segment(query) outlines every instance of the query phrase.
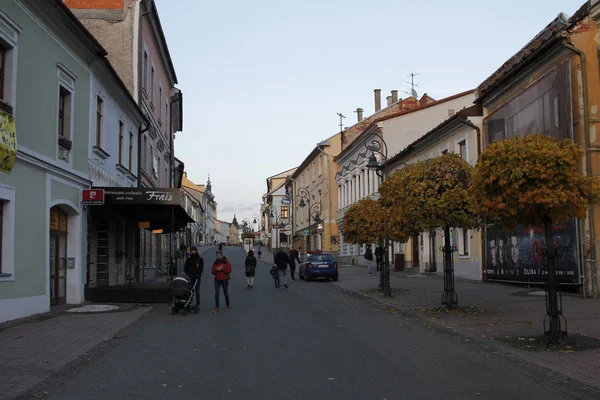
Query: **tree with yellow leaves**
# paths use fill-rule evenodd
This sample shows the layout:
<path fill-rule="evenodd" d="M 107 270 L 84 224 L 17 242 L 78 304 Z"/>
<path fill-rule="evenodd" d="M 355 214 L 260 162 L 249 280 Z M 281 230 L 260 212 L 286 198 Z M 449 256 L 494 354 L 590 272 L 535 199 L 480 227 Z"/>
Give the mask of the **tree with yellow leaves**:
<path fill-rule="evenodd" d="M 547 135 L 534 134 L 526 136 L 494 142 L 481 154 L 473 175 L 473 183 L 470 191 L 476 211 L 482 216 L 490 220 L 499 221 L 507 230 L 521 224 L 544 229 L 546 245 L 553 243 L 553 224 L 567 221 L 572 218 L 585 218 L 588 204 L 598 203 L 599 197 L 599 183 L 597 177 L 586 177 L 580 172 L 581 151 L 577 145 L 568 140 L 559 141 Z M 562 331 L 558 303 L 558 288 L 556 280 L 556 249 L 551 245 L 545 249 L 548 274 L 547 279 L 549 329 L 546 333 L 550 344 L 561 342 L 566 332 Z"/>
<path fill-rule="evenodd" d="M 450 236 L 450 228 L 473 228 L 479 226 L 479 220 L 472 210 L 472 206 L 468 190 L 471 182 L 472 167 L 457 154 L 450 153 L 441 156 L 407 165 L 397 172 L 390 175 L 380 187 L 381 201 L 390 213 L 397 213 L 401 215 L 404 226 L 403 231 L 428 230 L 443 229 L 445 242 L 444 249 L 444 287 L 443 304 L 450 309 L 455 308 L 458 303 L 457 297 L 454 287 L 454 279 L 452 253 L 455 249 L 451 247 Z"/>
<path fill-rule="evenodd" d="M 384 228 L 385 212 L 380 203 L 370 198 L 365 198 L 352 205 L 347 211 L 344 216 L 342 230 L 345 242 L 357 244 L 378 243 L 382 243 L 384 236 Z"/>

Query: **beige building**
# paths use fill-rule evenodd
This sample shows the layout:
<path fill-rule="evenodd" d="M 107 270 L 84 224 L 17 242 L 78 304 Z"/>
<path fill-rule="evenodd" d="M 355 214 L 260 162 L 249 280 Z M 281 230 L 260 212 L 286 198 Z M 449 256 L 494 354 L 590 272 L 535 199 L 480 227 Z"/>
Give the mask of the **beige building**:
<path fill-rule="evenodd" d="M 317 144 L 313 150 L 291 176 L 286 185 L 286 190 L 291 199 L 293 205 L 292 224 L 293 244 L 295 248 L 302 247 L 303 251 L 312 250 L 319 250 L 330 252 L 337 256 L 339 250 L 338 241 L 338 227 L 336 222 L 338 195 L 336 176 L 339 166 L 334 162 L 334 158 L 341 150 L 342 133 L 339 133 Z"/>
<path fill-rule="evenodd" d="M 261 241 L 266 245 L 272 249 L 280 249 L 289 250 L 291 243 L 292 228 L 290 224 L 291 218 L 291 199 L 286 191 L 285 185 L 288 180 L 295 172 L 297 168 L 293 168 L 267 178 L 267 192 L 263 197 L 263 203 L 261 207 Z M 269 215 L 264 214 L 269 209 Z"/>

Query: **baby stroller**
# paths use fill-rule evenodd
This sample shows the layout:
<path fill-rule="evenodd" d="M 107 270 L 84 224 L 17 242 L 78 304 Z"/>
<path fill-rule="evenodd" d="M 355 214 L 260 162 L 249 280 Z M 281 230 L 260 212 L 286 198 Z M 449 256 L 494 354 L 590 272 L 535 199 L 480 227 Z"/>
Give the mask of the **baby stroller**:
<path fill-rule="evenodd" d="M 198 313 L 195 301 L 195 286 L 200 280 L 196 280 L 192 288 L 190 278 L 185 274 L 182 273 L 175 276 L 172 281 L 172 292 L 173 298 L 171 307 L 172 315 L 177 314 L 181 308 L 185 316 L 189 312 L 194 311 L 194 313 Z"/>

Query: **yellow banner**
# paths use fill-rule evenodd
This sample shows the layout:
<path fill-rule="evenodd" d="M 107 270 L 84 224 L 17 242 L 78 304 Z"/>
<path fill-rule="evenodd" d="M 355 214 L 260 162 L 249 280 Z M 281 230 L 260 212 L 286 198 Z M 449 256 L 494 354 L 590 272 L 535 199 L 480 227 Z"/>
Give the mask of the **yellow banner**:
<path fill-rule="evenodd" d="M 17 151 L 17 146 L 16 125 L 13 117 L 1 110 L 0 111 L 0 171 L 7 173 L 10 173 L 16 161 Z"/>

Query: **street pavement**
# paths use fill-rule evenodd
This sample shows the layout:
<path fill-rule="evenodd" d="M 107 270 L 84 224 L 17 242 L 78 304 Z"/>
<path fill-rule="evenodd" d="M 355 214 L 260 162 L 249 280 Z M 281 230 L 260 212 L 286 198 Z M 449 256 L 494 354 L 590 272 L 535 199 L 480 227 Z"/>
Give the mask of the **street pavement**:
<path fill-rule="evenodd" d="M 213 260 L 211 253 L 205 253 L 206 271 L 202 282 L 201 311 L 196 315 L 171 315 L 167 305 L 156 307 L 142 326 L 132 331 L 98 360 L 83 367 L 67 381 L 35 397 L 61 400 L 112 399 L 379 399 L 459 400 L 476 399 L 597 399 L 599 393 L 571 386 L 568 378 L 549 374 L 541 367 L 507 357 L 492 346 L 458 341 L 451 335 L 434 330 L 417 321 L 410 321 L 389 309 L 344 293 L 331 282 L 292 282 L 287 290 L 275 289 L 269 273 L 270 263 L 259 263 L 253 290 L 246 289 L 243 265 L 244 251 L 240 248 L 227 247 L 223 250 L 234 266 L 230 284 L 231 312 L 211 313 L 214 299 L 212 278 L 208 270 Z"/>

